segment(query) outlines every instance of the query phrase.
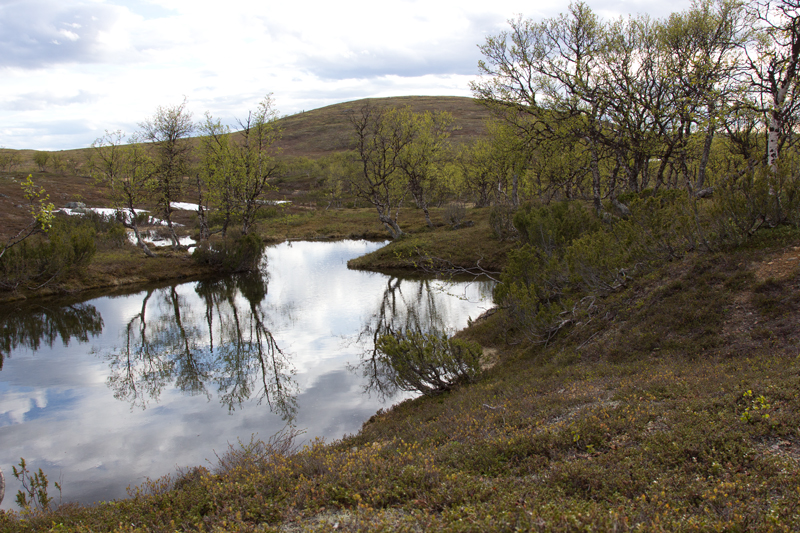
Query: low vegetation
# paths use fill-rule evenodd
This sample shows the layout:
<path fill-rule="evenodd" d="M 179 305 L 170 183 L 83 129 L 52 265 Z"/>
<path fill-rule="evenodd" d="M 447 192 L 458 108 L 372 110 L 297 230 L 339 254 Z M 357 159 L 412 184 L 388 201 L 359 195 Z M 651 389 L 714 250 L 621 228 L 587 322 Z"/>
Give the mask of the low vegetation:
<path fill-rule="evenodd" d="M 800 231 L 787 228 L 760 231 L 744 246 L 713 253 L 694 253 L 662 264 L 594 304 L 598 308 L 580 324 L 565 329 L 547 346 L 525 343 L 505 326 L 502 311 L 479 321 L 460 335 L 503 354 L 478 382 L 443 393 L 403 403 L 370 419 L 359 434 L 333 443 L 313 442 L 298 450 L 287 432 L 267 442 L 250 441 L 233 447 L 214 465 L 185 471 L 132 488 L 130 499 L 87 507 L 62 505 L 49 512 L 6 513 L 0 516 L 0 531 L 297 531 L 548 530 L 793 530 L 797 520 L 798 390 L 800 330 L 796 327 L 800 284 Z"/>

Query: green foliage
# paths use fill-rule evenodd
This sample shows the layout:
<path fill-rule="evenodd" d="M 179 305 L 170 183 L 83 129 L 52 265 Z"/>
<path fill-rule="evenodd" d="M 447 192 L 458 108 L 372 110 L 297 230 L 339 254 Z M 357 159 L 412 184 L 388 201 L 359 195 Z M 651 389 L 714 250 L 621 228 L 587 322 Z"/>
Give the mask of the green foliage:
<path fill-rule="evenodd" d="M 508 253 L 508 264 L 495 291 L 494 300 L 504 308 L 504 314 L 512 330 L 523 334 L 528 341 L 537 344 L 548 344 L 558 332 L 573 321 L 572 312 L 576 310 L 575 289 L 570 287 L 570 281 L 575 282 L 584 274 L 599 278 L 599 272 L 589 271 L 584 265 L 594 266 L 594 261 L 600 258 L 607 261 L 615 255 L 609 245 L 613 238 L 602 230 L 596 216 L 575 202 L 561 202 L 539 207 L 529 206 L 519 210 L 514 216 L 514 224 L 526 244 Z M 608 265 L 602 265 L 603 272 Z"/>
<path fill-rule="evenodd" d="M 47 169 L 47 165 L 50 160 L 50 153 L 42 151 L 35 151 L 33 157 L 34 163 L 36 164 L 40 171 L 44 172 Z"/>
<path fill-rule="evenodd" d="M 124 144 L 124 135 L 122 131 L 107 132 L 92 144 L 92 152 L 88 165 L 90 174 L 96 180 L 109 188 L 114 207 L 132 214 L 141 204 L 150 200 L 155 184 L 154 178 L 155 164 L 142 145 L 135 143 L 136 138 L 128 138 L 128 145 Z M 137 225 L 139 221 L 131 219 L 130 224 Z"/>
<path fill-rule="evenodd" d="M 577 202 L 563 202 L 537 207 L 528 206 L 516 212 L 514 222 L 525 244 L 508 254 L 508 264 L 495 291 L 495 301 L 503 307 L 509 328 L 524 335 L 529 342 L 548 344 L 557 332 L 579 320 L 593 309 L 593 299 L 621 290 L 639 275 L 650 271 L 665 261 L 683 257 L 688 251 L 711 246 L 709 239 L 717 237 L 707 229 L 709 223 L 705 214 L 697 205 L 697 200 L 679 191 L 668 191 L 658 194 L 647 192 L 629 196 L 630 214 L 626 219 L 607 218 L 604 223 Z"/>
<path fill-rule="evenodd" d="M 53 203 L 49 201 L 49 196 L 42 187 L 37 190 L 32 180 L 32 176 L 28 175 L 26 179 L 22 184 L 24 196 L 29 203 L 29 210 L 31 215 L 39 229 L 46 231 L 48 230 L 53 219 L 55 207 Z"/>
<path fill-rule="evenodd" d="M 4 149 L 0 146 L 0 168 L 6 172 L 13 171 L 21 165 L 22 158 L 18 150 L 14 150 Z"/>
<path fill-rule="evenodd" d="M 24 458 L 20 458 L 19 471 L 16 466 L 12 466 L 12 471 L 15 478 L 21 482 L 23 488 L 17 492 L 16 499 L 17 504 L 26 512 L 43 512 L 50 511 L 53 498 L 48 494 L 49 482 L 47 477 L 41 468 L 32 474 L 28 469 Z M 55 482 L 54 487 L 61 493 L 61 483 Z"/>
<path fill-rule="evenodd" d="M 631 260 L 630 250 L 624 230 L 630 227 L 628 222 L 619 222 L 614 231 L 599 231 L 582 236 L 574 241 L 565 252 L 570 280 L 592 293 L 608 293 L 619 289 L 629 280 L 636 266 Z"/>
<path fill-rule="evenodd" d="M 745 171 L 740 175 L 735 175 L 721 182 L 715 190 L 715 202 L 711 213 L 715 229 L 725 240 L 738 244 L 751 237 L 762 226 L 775 227 L 783 224 L 800 225 L 800 174 L 791 161 L 782 161 L 776 174 L 763 165 Z"/>
<path fill-rule="evenodd" d="M 481 371 L 480 360 L 482 353 L 481 347 L 476 343 L 454 338 L 449 338 L 444 334 L 436 332 L 428 333 L 408 330 L 395 332 L 381 336 L 375 344 L 381 362 L 393 370 L 393 380 L 400 389 L 410 391 L 417 391 L 427 395 L 432 395 L 451 390 L 458 384 L 476 381 Z"/>
<path fill-rule="evenodd" d="M 561 201 L 545 206 L 528 205 L 520 209 L 514 214 L 513 223 L 520 235 L 522 242 L 530 244 L 549 256 L 559 253 L 574 240 L 584 234 L 594 232 L 600 228 L 600 222 L 594 214 L 583 207 L 580 202 Z"/>
<path fill-rule="evenodd" d="M 227 234 L 229 226 L 235 221 L 241 223 L 241 232 L 246 234 L 250 232 L 259 212 L 265 206 L 261 196 L 275 187 L 269 182 L 282 172 L 282 166 L 276 157 L 275 142 L 280 138 L 281 130 L 277 122 L 277 115 L 272 98 L 269 94 L 259 104 L 256 111 L 250 112 L 246 120 L 240 121 L 241 131 L 233 138 L 230 129 L 208 114 L 201 128 L 204 135 L 201 139 L 201 165 L 198 181 L 199 192 L 207 198 L 207 206 L 218 210 L 222 221 L 223 237 Z"/>
<path fill-rule="evenodd" d="M 517 231 L 513 224 L 514 210 L 513 206 L 503 203 L 492 205 L 490 212 L 489 222 L 494 236 L 501 241 L 514 239 L 517 235 Z"/>
<path fill-rule="evenodd" d="M 769 421 L 770 415 L 767 411 L 771 410 L 772 406 L 764 395 L 754 396 L 752 390 L 749 389 L 742 394 L 742 399 L 744 403 L 744 410 L 740 417 L 740 421 L 748 423 L 754 423 L 760 420 Z"/>
<path fill-rule="evenodd" d="M 257 234 L 253 233 L 243 235 L 231 231 L 227 236 L 217 240 L 205 241 L 196 248 L 192 256 L 193 260 L 200 264 L 210 265 L 221 272 L 229 273 L 240 272 L 248 272 L 258 269 L 264 248 L 264 242 Z"/>
<path fill-rule="evenodd" d="M 73 219 L 69 217 L 57 217 L 52 220 L 50 228 L 46 235 L 37 235 L 20 243 L 16 246 L 7 250 L 0 263 L 0 285 L 7 289 L 15 289 L 21 285 L 26 285 L 30 288 L 38 288 L 56 279 L 89 263 L 96 253 L 97 245 L 95 239 L 96 229 L 91 220 Z"/>

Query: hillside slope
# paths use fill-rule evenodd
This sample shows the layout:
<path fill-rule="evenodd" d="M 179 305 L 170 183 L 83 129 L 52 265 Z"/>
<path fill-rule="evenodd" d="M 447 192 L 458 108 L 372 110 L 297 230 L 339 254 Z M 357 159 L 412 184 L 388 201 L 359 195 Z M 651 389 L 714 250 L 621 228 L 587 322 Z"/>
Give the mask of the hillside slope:
<path fill-rule="evenodd" d="M 409 96 L 401 97 L 366 99 L 332 105 L 282 118 L 279 123 L 283 129 L 282 139 L 277 144 L 286 156 L 304 156 L 313 158 L 348 149 L 352 134 L 348 117 L 350 113 L 357 112 L 364 104 L 399 107 L 409 105 L 415 112 L 434 111 L 446 111 L 454 116 L 457 129 L 451 138 L 457 143 L 468 142 L 485 134 L 484 121 L 489 118 L 489 112 L 472 98 L 445 96 Z"/>

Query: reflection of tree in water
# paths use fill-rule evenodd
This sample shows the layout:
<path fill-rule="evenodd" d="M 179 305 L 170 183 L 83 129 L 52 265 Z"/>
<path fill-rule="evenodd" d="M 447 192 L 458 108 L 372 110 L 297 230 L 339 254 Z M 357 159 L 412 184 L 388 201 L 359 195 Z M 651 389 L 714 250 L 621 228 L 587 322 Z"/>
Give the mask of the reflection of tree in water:
<path fill-rule="evenodd" d="M 403 291 L 403 278 L 390 277 L 377 309 L 369 318 L 358 335 L 356 342 L 363 347 L 362 362 L 352 369 L 360 371 L 366 379 L 365 392 L 376 393 L 383 398 L 389 398 L 398 391 L 394 382 L 392 369 L 380 361 L 375 348 L 378 338 L 392 331 L 409 330 L 425 332 L 446 331 L 448 322 L 447 309 L 440 305 L 442 300 L 437 297 L 438 291 L 432 286 L 433 280 L 406 280 L 405 286 L 412 290 Z"/>
<path fill-rule="evenodd" d="M 93 305 L 82 303 L 62 307 L 38 306 L 31 308 L 11 308 L 0 314 L 0 323 L 2 327 L 0 334 L 0 370 L 2 370 L 4 357 L 21 346 L 36 352 L 43 343 L 51 348 L 59 337 L 66 347 L 73 338 L 81 342 L 87 342 L 90 335 L 95 336 L 102 332 L 103 322 L 101 315 Z"/>
<path fill-rule="evenodd" d="M 108 381 L 117 398 L 145 408 L 150 400 L 157 401 L 165 385 L 174 382 L 175 387 L 188 394 L 212 396 L 208 389 L 213 385 L 222 404 L 233 410 L 249 398 L 257 397 L 259 402 L 266 400 L 271 409 L 287 419 L 293 418 L 296 410 L 296 384 L 293 378 L 294 370 L 287 355 L 280 349 L 270 331 L 266 314 L 261 305 L 267 293 L 267 283 L 259 274 L 198 283 L 195 291 L 205 305 L 204 313 L 197 313 L 173 287 L 148 292 L 143 300 L 140 312 L 130 320 L 125 331 L 125 345 L 108 356 L 112 373 Z M 155 294 L 157 300 L 155 312 L 148 304 Z"/>

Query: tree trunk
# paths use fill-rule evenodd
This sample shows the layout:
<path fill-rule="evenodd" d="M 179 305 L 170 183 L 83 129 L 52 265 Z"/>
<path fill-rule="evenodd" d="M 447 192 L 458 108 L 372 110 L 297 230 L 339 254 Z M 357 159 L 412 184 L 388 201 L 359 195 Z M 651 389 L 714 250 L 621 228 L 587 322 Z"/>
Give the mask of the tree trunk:
<path fill-rule="evenodd" d="M 146 256 L 151 257 L 151 258 L 156 256 L 153 253 L 142 239 L 138 229 L 138 225 L 136 221 L 137 215 L 135 209 L 129 206 L 128 210 L 131 215 L 131 222 L 125 222 L 123 217 L 123 225 L 128 228 L 133 230 L 138 246 L 142 249 Z"/>
<path fill-rule="evenodd" d="M 395 240 L 405 234 L 398 225 L 396 219 L 391 218 L 391 212 L 387 210 L 381 209 L 381 207 L 376 206 L 378 211 L 379 219 L 384 225 L 389 233 L 392 239 Z"/>
<path fill-rule="evenodd" d="M 710 119 L 709 125 L 704 144 L 703 151 L 699 165 L 697 177 L 694 188 L 695 191 L 701 191 L 704 187 L 705 178 L 713 140 L 715 133 L 715 127 L 713 124 L 713 120 Z M 713 112 L 713 105 L 709 105 L 709 113 Z"/>
<path fill-rule="evenodd" d="M 590 162 L 592 176 L 592 180 L 593 202 L 595 210 L 598 216 L 602 215 L 603 209 L 601 199 L 601 180 L 599 168 L 599 157 L 597 151 L 597 147 L 593 144 L 591 144 L 591 164 Z"/>
<path fill-rule="evenodd" d="M 179 243 L 171 218 L 167 217 L 167 223 L 168 227 L 173 250 L 177 250 L 179 247 Z"/>
<path fill-rule="evenodd" d="M 519 174 L 515 171 L 512 176 L 512 204 L 514 208 L 519 206 L 518 190 L 519 182 Z"/>

